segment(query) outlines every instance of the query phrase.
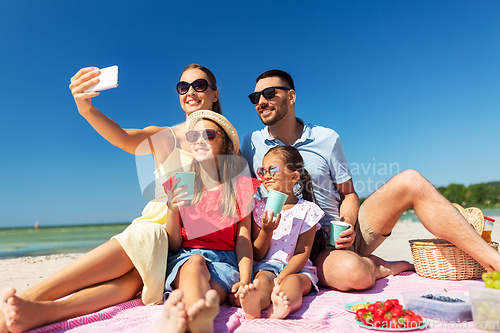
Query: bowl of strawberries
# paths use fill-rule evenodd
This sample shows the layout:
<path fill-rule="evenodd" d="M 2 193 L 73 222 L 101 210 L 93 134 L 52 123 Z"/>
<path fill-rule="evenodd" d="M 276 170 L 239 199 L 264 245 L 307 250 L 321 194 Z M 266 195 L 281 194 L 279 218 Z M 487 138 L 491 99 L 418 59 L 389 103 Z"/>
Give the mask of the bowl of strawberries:
<path fill-rule="evenodd" d="M 406 310 L 399 302 L 397 299 L 386 299 L 388 300 L 370 303 L 366 303 L 366 306 L 361 308 L 356 311 L 356 320 L 359 326 L 370 329 L 387 330 L 402 331 L 420 329 L 425 328 L 430 324 L 419 315 L 410 310 Z"/>

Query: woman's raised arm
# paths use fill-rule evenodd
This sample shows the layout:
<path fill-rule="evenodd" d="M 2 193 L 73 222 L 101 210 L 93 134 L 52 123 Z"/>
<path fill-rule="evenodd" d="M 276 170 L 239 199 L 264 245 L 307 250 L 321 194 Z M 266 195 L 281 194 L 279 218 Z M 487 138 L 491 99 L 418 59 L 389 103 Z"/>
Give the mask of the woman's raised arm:
<path fill-rule="evenodd" d="M 164 127 L 152 126 L 141 129 L 124 129 L 93 106 L 91 99 L 99 95 L 99 92 L 86 92 L 84 91 L 98 82 L 99 69 L 95 67 L 87 67 L 79 70 L 71 79 L 70 88 L 79 112 L 100 135 L 115 146 L 135 155 L 142 155 L 150 153 L 152 144 L 140 144 L 144 142 L 153 135 L 167 128 Z M 163 132 L 157 137 L 162 141 L 160 145 L 155 142 L 155 149 L 162 149 L 168 152 L 172 150 L 174 142 L 172 132 L 168 130 Z"/>

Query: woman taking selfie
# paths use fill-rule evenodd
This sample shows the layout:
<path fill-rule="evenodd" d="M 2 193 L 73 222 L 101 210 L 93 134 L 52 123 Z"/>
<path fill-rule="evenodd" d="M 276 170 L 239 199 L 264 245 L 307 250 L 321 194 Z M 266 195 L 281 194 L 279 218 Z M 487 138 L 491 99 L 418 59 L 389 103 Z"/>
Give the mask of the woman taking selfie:
<path fill-rule="evenodd" d="M 72 78 L 70 87 L 79 112 L 100 135 L 112 144 L 131 154 L 140 155 L 153 154 L 155 165 L 155 199 L 148 203 L 140 216 L 123 232 L 102 245 L 85 254 L 44 281 L 16 296 L 14 288 L 5 288 L 2 292 L 0 303 L 2 310 L 0 314 L 0 333 L 24 331 L 37 327 L 90 313 L 132 299 L 142 290 L 141 298 L 145 305 L 162 303 L 163 297 L 168 249 L 168 238 L 165 230 L 167 206 L 167 198 L 162 185 L 176 171 L 187 171 L 192 161 L 192 156 L 185 136 L 186 122 L 171 127 L 151 126 L 141 129 L 124 129 L 97 109 L 92 103 L 92 98 L 97 97 L 100 92 L 84 92 L 98 82 L 99 70 L 93 66 L 79 70 Z M 191 64 L 183 70 L 177 88 L 180 104 L 187 117 L 192 113 L 199 110 L 212 110 L 221 114 L 216 78 L 211 71 L 199 64 Z M 53 302 L 68 295 L 72 295 L 61 301 Z"/>

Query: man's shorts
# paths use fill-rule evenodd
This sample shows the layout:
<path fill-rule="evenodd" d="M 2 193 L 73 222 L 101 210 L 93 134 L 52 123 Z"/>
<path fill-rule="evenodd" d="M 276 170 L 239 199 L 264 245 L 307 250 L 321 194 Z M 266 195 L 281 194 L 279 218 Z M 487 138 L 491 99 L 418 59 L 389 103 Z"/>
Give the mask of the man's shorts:
<path fill-rule="evenodd" d="M 368 222 L 364 209 L 362 204 L 358 213 L 358 220 L 354 228 L 354 230 L 356 233 L 355 241 L 347 250 L 353 251 L 362 256 L 368 257 L 383 241 L 389 237 L 391 233 L 386 235 L 382 235 L 378 234 L 371 229 Z M 327 249 L 333 249 L 333 246 L 327 246 Z"/>

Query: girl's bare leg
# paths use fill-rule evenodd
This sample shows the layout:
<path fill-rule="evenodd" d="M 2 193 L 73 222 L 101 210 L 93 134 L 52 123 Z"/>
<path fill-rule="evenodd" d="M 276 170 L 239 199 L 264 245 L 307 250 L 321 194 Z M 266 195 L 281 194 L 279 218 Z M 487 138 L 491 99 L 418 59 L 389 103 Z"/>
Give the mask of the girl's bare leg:
<path fill-rule="evenodd" d="M 260 271 L 255 275 L 255 279 L 259 280 L 261 287 L 260 286 L 261 291 L 260 302 L 261 312 L 268 308 L 271 302 L 271 295 L 274 285 L 274 280 L 277 276 L 275 274 L 269 271 Z"/>
<path fill-rule="evenodd" d="M 92 250 L 60 270 L 44 281 L 30 288 L 19 295 L 23 300 L 38 301 L 52 301 L 68 295 L 84 288 L 112 280 L 120 277 L 126 274 L 134 267 L 130 259 L 117 240 L 111 238 L 111 240 Z"/>
<path fill-rule="evenodd" d="M 280 285 L 276 285 L 273 289 L 271 296 L 271 300 L 273 305 L 268 314 L 268 318 L 279 319 L 285 318 L 290 313 L 297 311 L 302 306 L 302 296 L 308 294 L 312 286 L 311 281 L 307 275 L 303 274 L 291 274 L 284 278 Z"/>
<path fill-rule="evenodd" d="M 182 300 L 186 307 L 188 309 L 199 300 L 205 297 L 206 292 L 211 289 L 210 284 L 210 274 L 206 265 L 205 259 L 200 255 L 195 254 L 188 259 L 180 268 L 176 277 L 173 282 L 173 286 L 176 287 L 182 291 L 184 296 Z"/>
<path fill-rule="evenodd" d="M 152 333 L 159 333 L 163 332 L 172 333 L 182 333 L 186 330 L 187 326 L 187 315 L 184 304 L 181 300 L 183 295 L 179 289 L 175 289 L 170 295 L 164 304 L 162 312 L 159 320 L 157 324 L 153 329 Z"/>
<path fill-rule="evenodd" d="M 13 333 L 22 332 L 41 326 L 98 311 L 106 307 L 113 305 L 132 299 L 142 288 L 142 279 L 135 268 L 116 279 L 80 290 L 65 300 L 57 301 L 32 301 L 16 296 L 14 288 L 5 288 L 2 292 L 0 301 L 1 307 L 5 317 L 8 330 Z"/>
<path fill-rule="evenodd" d="M 203 332 L 213 332 L 213 321 L 219 310 L 219 306 L 220 298 L 217 291 L 212 289 L 210 283 L 210 273 L 208 270 L 205 259 L 200 255 L 195 254 L 188 259 L 182 266 L 173 282 L 174 287 L 177 286 L 183 293 L 183 302 L 187 310 L 188 322 L 188 330 L 194 333 Z"/>
<path fill-rule="evenodd" d="M 219 312 L 219 306 L 220 300 L 217 291 L 209 289 L 202 299 L 199 300 L 190 307 L 187 312 L 188 321 L 188 325 L 190 332 L 195 333 L 213 333 L 213 322 L 215 318 Z"/>

